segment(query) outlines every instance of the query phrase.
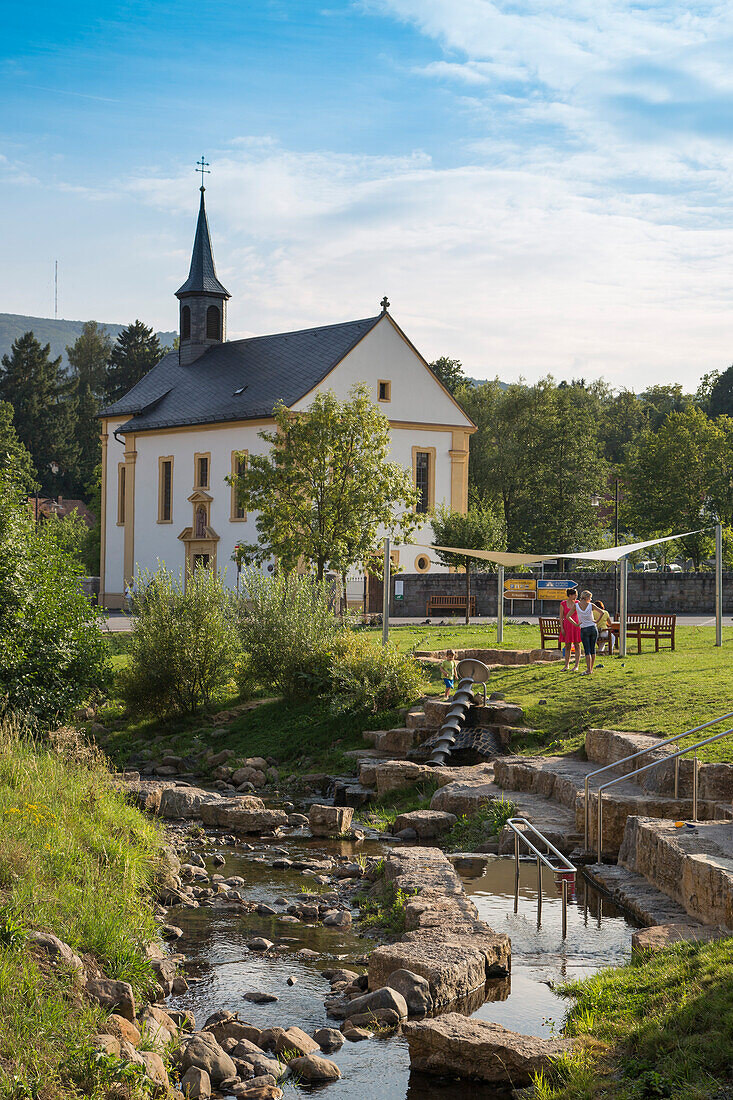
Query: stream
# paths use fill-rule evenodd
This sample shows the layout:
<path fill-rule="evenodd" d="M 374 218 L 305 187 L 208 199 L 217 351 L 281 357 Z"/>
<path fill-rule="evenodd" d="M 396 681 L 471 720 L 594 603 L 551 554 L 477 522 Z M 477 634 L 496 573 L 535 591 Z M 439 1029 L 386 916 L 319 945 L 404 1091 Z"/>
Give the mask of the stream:
<path fill-rule="evenodd" d="M 341 967 L 363 971 L 374 939 L 359 934 L 359 923 L 347 929 L 281 921 L 278 916 L 262 916 L 231 908 L 202 905 L 198 908 L 171 907 L 167 920 L 184 931 L 173 949 L 185 953 L 189 991 L 170 1000 L 171 1008 L 193 1010 L 199 1028 L 214 1011 L 228 1009 L 259 1028 L 296 1025 L 310 1033 L 322 1026 L 339 1026 L 325 1015 L 324 998 L 331 988 L 321 971 Z M 476 864 L 456 867 L 483 920 L 497 932 L 507 932 L 512 941 L 512 977 L 495 983 L 489 996 L 472 1014 L 520 1032 L 548 1037 L 560 1030 L 569 1003 L 553 991 L 553 983 L 589 976 L 601 968 L 628 960 L 634 924 L 579 876 L 574 894 L 569 898 L 566 941 L 561 935 L 561 901 L 550 871 L 542 873 L 543 901 L 540 917 L 537 908 L 537 867 L 534 861 L 522 861 L 516 914 L 514 858 L 491 857 L 476 877 Z M 424 1076 L 410 1071 L 407 1044 L 399 1034 L 387 1034 L 362 1042 L 348 1042 L 331 1057 L 344 1075 L 339 1081 L 306 1091 L 325 1091 L 332 1100 L 492 1100 L 511 1095 L 478 1083 Z M 313 879 L 291 869 L 274 870 L 269 863 L 284 852 L 293 860 L 381 854 L 386 847 L 382 840 L 353 841 L 291 836 L 254 842 L 246 852 L 213 844 L 200 847 L 193 838 L 188 852 L 202 854 L 208 872 L 243 878 L 242 895 L 285 912 L 277 900 L 315 889 Z M 267 937 L 283 950 L 263 956 L 250 952 L 245 944 L 255 936 Z M 255 1004 L 243 998 L 247 992 L 274 993 L 277 1003 Z M 299 1090 L 285 1081 L 281 1087 L 294 1099 Z M 210 858 L 216 853 L 226 862 L 216 867 Z M 298 955 L 304 948 L 317 955 Z"/>

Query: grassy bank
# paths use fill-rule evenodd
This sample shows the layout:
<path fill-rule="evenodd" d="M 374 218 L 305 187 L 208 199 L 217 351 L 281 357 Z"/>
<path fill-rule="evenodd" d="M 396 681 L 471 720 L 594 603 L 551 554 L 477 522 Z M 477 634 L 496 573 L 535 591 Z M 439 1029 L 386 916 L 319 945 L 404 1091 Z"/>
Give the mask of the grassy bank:
<path fill-rule="evenodd" d="M 90 1058 L 88 1041 L 101 1015 L 71 993 L 71 981 L 32 953 L 25 938 L 31 929 L 54 933 L 80 955 L 93 956 L 108 977 L 130 982 L 137 993 L 151 980 L 143 945 L 155 937 L 156 929 L 149 897 L 162 843 L 160 830 L 115 794 L 102 761 L 70 740 L 55 747 L 30 743 L 6 727 L 0 730 L 0 1097 L 4 1100 L 60 1100 L 79 1095 L 78 1088 L 95 1097 L 105 1095 L 105 1084 Z"/>
<path fill-rule="evenodd" d="M 540 1081 L 533 1090 L 533 1100 L 648 1100 L 665 1097 L 675 1100 L 708 1100 L 730 1096 L 730 1073 L 733 1062 L 733 940 L 723 940 L 708 944 L 678 944 L 656 954 L 639 957 L 626 966 L 602 971 L 593 977 L 562 989 L 574 1002 L 568 1017 L 566 1033 L 578 1037 L 579 1053 L 567 1059 L 554 1074 Z"/>

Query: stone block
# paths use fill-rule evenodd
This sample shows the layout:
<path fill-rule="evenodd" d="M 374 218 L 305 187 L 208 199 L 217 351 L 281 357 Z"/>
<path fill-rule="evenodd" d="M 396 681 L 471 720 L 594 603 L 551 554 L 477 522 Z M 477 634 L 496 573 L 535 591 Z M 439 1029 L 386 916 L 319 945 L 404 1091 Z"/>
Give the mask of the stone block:
<path fill-rule="evenodd" d="M 319 836 L 334 835 L 345 832 L 350 828 L 353 816 L 353 807 L 344 806 L 316 805 L 311 805 L 308 816 L 310 829 L 312 833 Z"/>
<path fill-rule="evenodd" d="M 419 839 L 433 839 L 450 831 L 458 819 L 454 814 L 442 811 L 430 809 L 422 809 L 398 815 L 395 820 L 393 830 L 396 834 L 405 829 L 413 829 Z"/>

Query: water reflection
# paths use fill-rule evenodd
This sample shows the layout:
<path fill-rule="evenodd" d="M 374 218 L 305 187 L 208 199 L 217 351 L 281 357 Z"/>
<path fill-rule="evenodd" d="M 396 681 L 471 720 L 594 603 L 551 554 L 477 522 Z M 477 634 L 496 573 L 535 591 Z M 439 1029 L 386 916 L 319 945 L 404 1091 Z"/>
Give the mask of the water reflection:
<path fill-rule="evenodd" d="M 180 926 L 184 934 L 177 946 L 188 956 L 189 991 L 172 1002 L 176 1007 L 193 1009 L 200 1026 L 208 1015 L 221 1008 L 239 1011 L 240 1017 L 258 1027 L 298 1025 L 308 1032 L 333 1023 L 326 1017 L 323 999 L 331 987 L 321 971 L 338 966 L 360 969 L 374 942 L 352 929 L 325 928 L 321 925 L 287 922 L 221 905 L 196 909 L 170 909 L 169 921 Z M 512 976 L 492 983 L 452 1008 L 524 1033 L 547 1036 L 562 1025 L 567 1003 L 552 989 L 556 982 L 579 977 L 628 957 L 632 925 L 580 877 L 568 904 L 568 935 L 562 940 L 560 895 L 548 870 L 543 871 L 543 907 L 537 922 L 537 863 L 522 863 L 517 913 L 514 912 L 515 882 L 513 858 L 492 858 L 465 866 L 464 885 L 484 920 L 498 932 L 505 932 L 512 938 Z M 411 1074 L 406 1040 L 396 1034 L 358 1043 L 348 1043 L 332 1057 L 341 1068 L 343 1079 L 323 1088 L 333 1100 L 501 1100 L 510 1094 L 479 1083 Z M 294 869 L 273 869 L 269 863 L 283 852 L 296 861 L 379 852 L 379 845 L 292 837 L 256 844 L 253 851 L 201 848 L 208 870 L 243 879 L 242 895 L 285 912 L 275 901 L 314 889 L 313 880 Z M 266 936 L 279 950 L 266 958 L 249 952 L 245 944 L 255 936 Z M 243 1000 L 245 992 L 274 993 L 278 1002 L 259 1005 Z M 225 866 L 215 868 L 209 860 L 215 849 L 225 857 Z"/>

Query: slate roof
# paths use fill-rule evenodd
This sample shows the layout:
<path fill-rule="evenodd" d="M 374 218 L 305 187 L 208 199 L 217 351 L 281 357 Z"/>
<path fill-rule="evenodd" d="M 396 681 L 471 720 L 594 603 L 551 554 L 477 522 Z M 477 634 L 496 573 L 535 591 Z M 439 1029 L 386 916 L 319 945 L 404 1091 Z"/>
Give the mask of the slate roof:
<path fill-rule="evenodd" d="M 199 213 L 189 273 L 187 280 L 176 293 L 177 298 L 199 293 L 209 293 L 222 296 L 228 299 L 231 295 L 217 278 L 204 200 L 204 188 L 202 187 Z"/>
<path fill-rule="evenodd" d="M 384 313 L 367 319 L 223 343 L 210 348 L 191 364 L 182 367 L 177 351 L 170 352 L 122 398 L 102 411 L 101 416 L 116 417 L 128 415 L 132 418 L 119 429 L 121 433 L 271 416 L 275 405 L 280 399 L 289 407 L 316 386 L 380 320 Z"/>

